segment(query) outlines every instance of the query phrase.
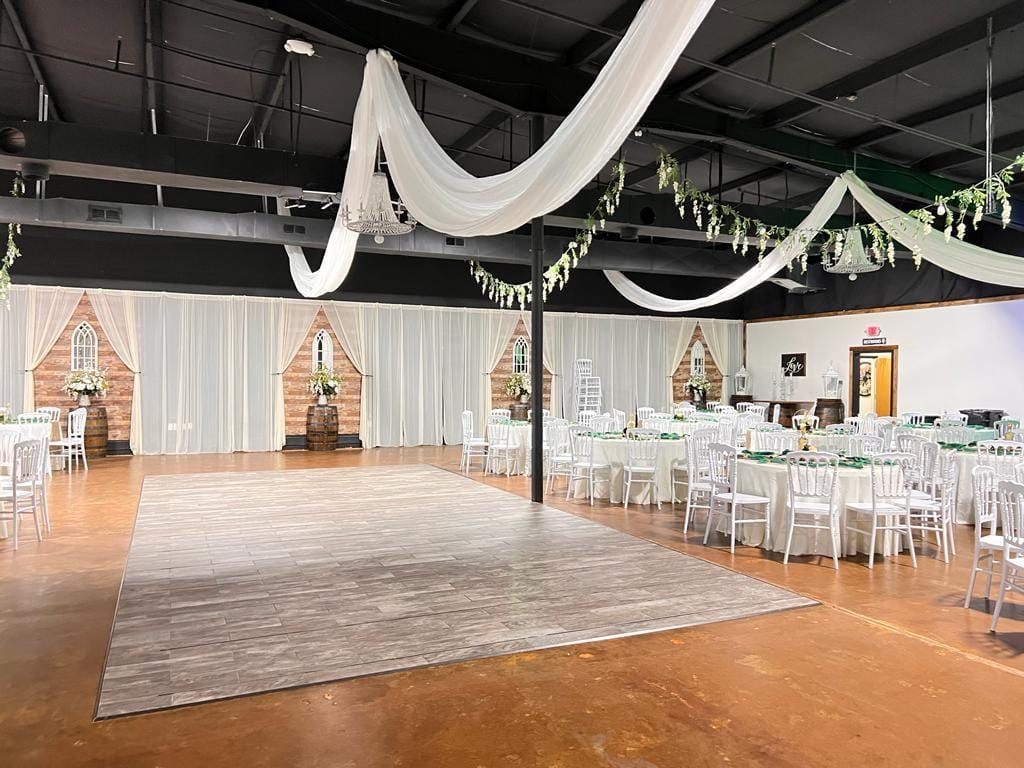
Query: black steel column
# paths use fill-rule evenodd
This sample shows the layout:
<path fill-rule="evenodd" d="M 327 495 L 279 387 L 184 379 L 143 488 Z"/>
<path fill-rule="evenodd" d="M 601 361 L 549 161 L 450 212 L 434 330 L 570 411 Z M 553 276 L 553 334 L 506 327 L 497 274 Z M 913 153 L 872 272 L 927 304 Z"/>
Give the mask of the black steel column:
<path fill-rule="evenodd" d="M 530 364 L 532 401 L 531 448 L 531 497 L 533 502 L 543 502 L 544 494 L 543 459 L 543 327 L 544 217 L 533 218 L 531 225 L 532 244 L 531 248 L 532 260 L 531 279 L 532 283 L 531 322 L 531 355 Z M 544 116 L 534 115 L 531 121 L 531 155 L 539 150 L 544 140 Z"/>

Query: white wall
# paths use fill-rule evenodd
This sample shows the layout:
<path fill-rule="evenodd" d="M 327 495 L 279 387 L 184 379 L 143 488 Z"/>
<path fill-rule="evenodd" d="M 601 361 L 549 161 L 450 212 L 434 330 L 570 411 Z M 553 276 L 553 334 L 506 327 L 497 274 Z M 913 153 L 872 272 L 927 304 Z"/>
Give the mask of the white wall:
<path fill-rule="evenodd" d="M 808 377 L 795 379 L 794 399 L 811 400 L 822 395 L 822 375 L 832 361 L 843 379 L 843 402 L 849 399 L 849 347 L 861 345 L 867 326 L 879 326 L 888 344 L 899 346 L 897 410 L 936 413 L 946 409 L 975 408 L 1003 409 L 1014 415 L 1024 415 L 1024 299 L 976 304 L 753 323 L 747 324 L 747 368 L 752 372 L 755 397 L 766 399 L 772 396 L 772 379 L 782 354 L 807 352 Z"/>

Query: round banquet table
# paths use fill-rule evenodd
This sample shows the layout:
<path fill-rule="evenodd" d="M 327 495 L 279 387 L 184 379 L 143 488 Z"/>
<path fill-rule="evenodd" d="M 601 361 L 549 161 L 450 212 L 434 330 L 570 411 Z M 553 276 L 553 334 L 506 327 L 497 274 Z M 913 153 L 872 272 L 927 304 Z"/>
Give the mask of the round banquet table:
<path fill-rule="evenodd" d="M 610 465 L 610 483 L 605 478 L 607 473 L 603 471 L 599 474 L 600 479 L 595 483 L 595 498 L 608 500 L 612 503 L 622 503 L 624 490 L 624 466 L 626 462 L 627 440 L 623 438 L 596 438 L 594 445 L 594 461 Z M 660 501 L 664 503 L 670 503 L 672 499 L 671 465 L 674 460 L 684 460 L 686 456 L 686 444 L 684 440 L 667 440 L 660 441 L 656 472 Z M 650 485 L 634 483 L 631 489 L 629 503 L 644 504 L 651 504 Z M 576 481 L 572 496 L 576 498 L 587 498 L 587 481 Z"/>
<path fill-rule="evenodd" d="M 771 500 L 771 529 L 769 542 L 764 540 L 764 527 L 761 523 L 737 526 L 738 541 L 750 546 L 756 546 L 779 552 L 784 552 L 789 528 L 789 515 L 787 507 L 787 470 L 784 464 L 758 462 L 740 458 L 737 469 L 737 484 L 739 492 L 766 497 Z M 868 469 L 840 468 L 838 472 L 838 503 L 841 542 L 840 555 L 867 551 L 868 537 L 860 534 L 849 535 L 845 529 L 847 516 L 845 505 L 852 502 L 871 502 L 870 474 Z M 832 556 L 832 547 L 829 531 L 798 528 L 794 530 L 791 555 L 817 555 Z M 890 554 L 899 550 L 898 538 L 889 532 L 878 536 L 877 551 L 882 554 Z M 715 529 L 722 533 L 729 533 L 728 523 L 719 516 Z"/>

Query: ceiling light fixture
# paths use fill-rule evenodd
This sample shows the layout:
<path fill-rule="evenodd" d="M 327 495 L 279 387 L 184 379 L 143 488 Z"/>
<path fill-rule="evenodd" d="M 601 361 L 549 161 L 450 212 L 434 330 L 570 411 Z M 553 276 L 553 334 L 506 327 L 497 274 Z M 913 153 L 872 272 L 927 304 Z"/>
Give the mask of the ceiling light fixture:
<path fill-rule="evenodd" d="M 372 176 L 365 200 L 361 200 L 357 211 L 351 211 L 346 203 L 341 208 L 342 223 L 349 229 L 362 234 L 373 235 L 375 244 L 384 244 L 384 237 L 408 234 L 415 228 L 417 222 L 407 210 L 401 200 L 391 201 L 387 174 L 380 169 L 383 165 L 378 144 L 377 170 Z"/>

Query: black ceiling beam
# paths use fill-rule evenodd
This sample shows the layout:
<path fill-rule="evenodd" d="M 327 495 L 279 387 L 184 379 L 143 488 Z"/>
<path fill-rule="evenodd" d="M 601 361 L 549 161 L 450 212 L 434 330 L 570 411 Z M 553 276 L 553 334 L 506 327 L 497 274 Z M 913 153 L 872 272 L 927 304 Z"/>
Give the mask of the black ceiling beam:
<path fill-rule="evenodd" d="M 914 168 L 928 173 L 951 168 L 978 159 L 976 155 L 965 150 L 954 149 L 946 152 L 930 156 L 914 164 Z M 994 137 L 993 142 L 993 153 L 1012 151 L 1024 148 L 1024 130 L 1019 130 L 1014 132 Z M 977 148 L 984 149 L 985 143 L 980 142 L 973 145 Z"/>
<path fill-rule="evenodd" d="M 733 179 L 724 182 L 720 185 L 716 185 L 705 191 L 723 193 L 765 180 L 776 176 L 784 172 L 787 168 L 787 164 L 777 164 L 777 165 L 766 167 Z"/>
<path fill-rule="evenodd" d="M 579 67 L 613 47 L 618 41 L 600 32 L 590 31 L 570 49 L 565 58 L 565 64 L 574 67 Z M 626 0 L 601 21 L 601 26 L 617 30 L 625 30 L 635 17 L 638 10 L 643 5 L 643 0 Z"/>
<path fill-rule="evenodd" d="M 479 0 L 459 0 L 450 6 L 443 15 L 437 26 L 447 31 L 454 31 L 477 4 Z"/>
<path fill-rule="evenodd" d="M 978 90 L 948 102 L 899 118 L 897 122 L 912 127 L 919 126 L 984 105 L 986 101 L 986 90 Z M 858 149 L 888 138 L 899 133 L 897 129 L 884 126 L 880 126 L 874 129 L 864 132 L 841 142 L 840 146 L 849 149 Z M 1024 75 L 992 86 L 992 98 L 997 100 L 1024 93 Z"/>
<path fill-rule="evenodd" d="M 478 99 L 511 113 L 566 116 L 578 103 L 596 79 L 593 74 L 513 52 L 473 38 L 457 35 L 351 2 L 330 6 L 322 0 L 223 0 L 228 7 L 255 8 L 318 37 L 367 49 L 384 47 L 394 52 L 404 69 L 463 92 L 475 94 Z M 660 95 L 653 100 L 642 120 L 644 125 L 683 140 L 721 142 L 797 167 L 836 173 L 853 166 L 854 154 L 804 136 L 770 130 L 732 116 Z M 931 200 L 938 194 L 949 194 L 958 187 L 954 181 L 918 172 L 880 158 L 858 159 L 858 173 L 867 183 L 920 200 Z"/>
<path fill-rule="evenodd" d="M 289 76 L 289 53 L 283 49 L 287 36 L 286 31 L 282 35 L 275 53 L 271 71 L 277 73 L 266 85 L 264 91 L 253 115 L 253 132 L 254 144 L 263 145 L 265 136 L 275 111 L 273 107 L 277 106 L 280 100 Z"/>
<path fill-rule="evenodd" d="M 474 149 L 488 136 L 494 131 L 502 127 L 512 116 L 504 110 L 492 110 L 476 125 L 470 128 L 457 139 L 453 143 L 449 148 L 450 154 L 454 159 L 458 159 Z"/>
<path fill-rule="evenodd" d="M 61 120 L 61 113 L 57 106 L 57 98 L 35 54 L 33 45 L 13 0 L 2 0 L 2 4 L 20 46 L 23 50 L 37 84 L 42 86 L 45 92 L 49 94 L 49 116 L 55 120 Z"/>
<path fill-rule="evenodd" d="M 755 55 L 770 46 L 800 31 L 810 24 L 823 18 L 851 0 L 815 0 L 780 22 L 715 59 L 714 63 L 724 66 L 733 66 Z M 720 72 L 702 67 L 695 72 L 670 85 L 665 91 L 666 94 L 679 96 L 696 90 L 719 76 Z"/>
<path fill-rule="evenodd" d="M 707 154 L 718 150 L 718 144 L 702 141 L 694 144 L 685 146 L 670 154 L 681 165 L 697 159 Z M 656 176 L 658 172 L 659 163 L 657 161 L 638 168 L 628 173 L 625 178 L 625 187 L 634 187 Z"/>
<path fill-rule="evenodd" d="M 163 0 L 144 0 L 144 65 L 146 78 L 144 91 L 145 105 L 142 131 L 157 133 L 160 127 L 157 118 L 158 110 L 163 100 L 160 96 L 158 81 L 163 80 Z"/>
<path fill-rule="evenodd" d="M 987 35 L 987 19 L 992 17 L 993 35 L 1024 23 L 1024 2 L 1015 0 L 993 11 L 978 17 L 947 31 L 811 91 L 810 95 L 820 99 L 833 100 L 847 96 L 984 39 Z M 761 118 L 761 124 L 765 127 L 772 128 L 787 124 L 819 109 L 819 105 L 796 98 L 764 113 Z"/>

